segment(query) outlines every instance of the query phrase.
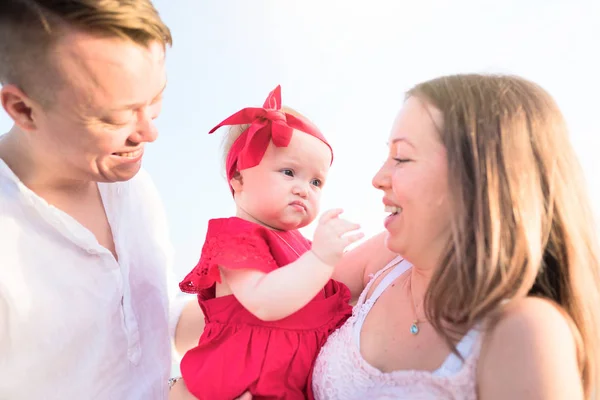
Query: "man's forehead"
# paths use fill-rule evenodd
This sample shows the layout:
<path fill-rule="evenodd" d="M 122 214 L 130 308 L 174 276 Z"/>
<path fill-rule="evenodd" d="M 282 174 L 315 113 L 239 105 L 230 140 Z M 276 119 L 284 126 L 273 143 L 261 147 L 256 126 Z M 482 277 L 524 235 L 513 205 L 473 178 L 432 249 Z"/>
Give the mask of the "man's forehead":
<path fill-rule="evenodd" d="M 105 38 L 82 33 L 73 33 L 67 35 L 58 42 L 54 54 L 54 62 L 57 66 L 66 83 L 81 93 L 89 92 L 86 96 L 88 101 L 101 98 L 107 102 L 127 104 L 139 102 L 143 103 L 152 100 L 165 85 L 165 50 L 161 43 L 153 43 L 145 47 L 124 39 L 116 38 Z"/>

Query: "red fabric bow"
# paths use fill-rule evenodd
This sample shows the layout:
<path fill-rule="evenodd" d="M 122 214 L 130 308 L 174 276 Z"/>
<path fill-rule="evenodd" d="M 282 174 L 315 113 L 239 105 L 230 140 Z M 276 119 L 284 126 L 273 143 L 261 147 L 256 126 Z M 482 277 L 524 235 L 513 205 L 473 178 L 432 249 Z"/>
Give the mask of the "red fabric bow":
<path fill-rule="evenodd" d="M 227 156 L 226 163 L 227 177 L 230 182 L 236 172 L 259 165 L 271 140 L 278 147 L 287 147 L 291 140 L 294 129 L 307 133 L 321 140 L 329 147 L 333 154 L 331 147 L 317 127 L 302 117 L 297 117 L 281 110 L 281 87 L 279 84 L 274 90 L 270 92 L 262 108 L 245 108 L 230 116 L 209 131 L 210 135 L 219 128 L 226 125 L 250 124 L 249 128 L 245 130 L 233 144 Z"/>

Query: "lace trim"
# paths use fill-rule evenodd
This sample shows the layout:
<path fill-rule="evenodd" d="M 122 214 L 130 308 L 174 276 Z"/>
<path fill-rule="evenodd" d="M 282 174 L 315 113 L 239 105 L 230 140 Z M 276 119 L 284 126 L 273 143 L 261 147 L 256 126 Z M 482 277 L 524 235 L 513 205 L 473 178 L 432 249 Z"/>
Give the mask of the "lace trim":
<path fill-rule="evenodd" d="M 233 269 L 254 269 L 266 272 L 270 272 L 278 267 L 265 240 L 255 235 L 241 235 L 231 236 L 220 235 L 208 238 L 203 247 L 202 254 L 199 262 L 180 284 L 180 288 L 183 292 L 197 294 L 203 289 L 209 288 L 216 282 L 221 282 L 218 265 Z"/>
<path fill-rule="evenodd" d="M 480 337 L 476 338 L 470 354 L 462 365 L 457 371 L 439 370 L 434 372 L 415 370 L 401 370 L 390 372 L 382 372 L 373 367 L 364 360 L 358 351 L 354 342 L 352 332 L 352 326 L 356 319 L 355 315 L 347 321 L 345 325 L 331 335 L 322 349 L 316 361 L 313 376 L 313 388 L 315 399 L 343 399 L 348 400 L 368 398 L 377 399 L 408 398 L 431 399 L 476 399 L 476 367 L 480 349 Z"/>
<path fill-rule="evenodd" d="M 340 400 L 413 398 L 424 399 L 451 399 L 476 400 L 476 368 L 481 346 L 481 336 L 477 330 L 469 331 L 460 350 L 465 350 L 465 362 L 458 365 L 446 362 L 436 371 L 401 370 L 385 373 L 367 363 L 362 356 L 354 339 L 353 330 L 355 323 L 367 313 L 373 305 L 371 299 L 365 301 L 367 294 L 379 276 L 398 264 L 403 259 L 397 258 L 373 276 L 361 294 L 352 315 L 341 328 L 333 333 L 322 348 L 316 361 L 313 373 L 313 391 L 316 400 Z"/>

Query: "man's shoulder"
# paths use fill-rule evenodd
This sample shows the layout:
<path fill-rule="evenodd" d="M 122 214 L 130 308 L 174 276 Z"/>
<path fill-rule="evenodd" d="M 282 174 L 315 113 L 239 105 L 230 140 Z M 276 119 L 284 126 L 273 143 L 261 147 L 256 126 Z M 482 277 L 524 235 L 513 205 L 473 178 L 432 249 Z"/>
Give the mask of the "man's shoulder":
<path fill-rule="evenodd" d="M 19 191 L 18 183 L 12 177 L 8 176 L 7 172 L 3 169 L 3 165 L 0 165 L 0 202 L 8 203 L 10 199 L 15 197 Z M 9 167 L 5 167 L 6 169 Z"/>
<path fill-rule="evenodd" d="M 0 232 L 5 233 L 9 223 L 16 221 L 18 215 L 23 213 L 22 208 L 23 204 L 27 197 L 23 195 L 22 190 L 15 181 L 8 178 L 0 173 L 0 228 L 1 226 Z"/>
<path fill-rule="evenodd" d="M 4 179 L 0 174 L 0 266 L 4 266 L 8 261 L 19 257 L 24 251 L 23 244 L 32 239 L 32 234 L 36 234 L 36 228 L 32 223 L 32 216 L 35 215 L 28 211 L 27 202 L 31 200 L 21 194 L 16 183 Z M 0 268 L 0 281 L 6 281 L 6 274 L 10 273 L 9 268 Z"/>
<path fill-rule="evenodd" d="M 0 189 L 0 242 L 5 240 L 8 236 L 14 234 L 18 230 L 20 225 L 21 225 L 19 215 L 24 215 L 20 210 L 10 203 L 9 199 Z"/>

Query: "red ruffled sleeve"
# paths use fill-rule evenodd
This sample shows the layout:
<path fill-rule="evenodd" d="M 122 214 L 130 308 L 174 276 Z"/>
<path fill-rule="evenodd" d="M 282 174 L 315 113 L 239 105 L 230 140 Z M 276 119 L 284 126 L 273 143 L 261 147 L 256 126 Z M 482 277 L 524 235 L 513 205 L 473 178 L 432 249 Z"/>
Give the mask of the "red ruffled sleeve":
<path fill-rule="evenodd" d="M 271 253 L 267 239 L 266 228 L 256 224 L 236 218 L 227 219 L 215 219 L 210 221 L 200 260 L 194 268 L 179 285 L 182 292 L 197 294 L 203 289 L 211 288 L 215 282 L 221 282 L 219 266 L 234 269 L 254 269 L 267 273 L 279 268 Z"/>

